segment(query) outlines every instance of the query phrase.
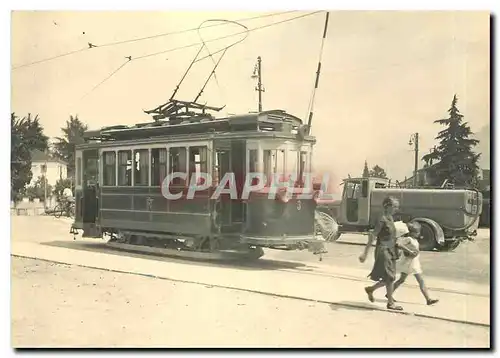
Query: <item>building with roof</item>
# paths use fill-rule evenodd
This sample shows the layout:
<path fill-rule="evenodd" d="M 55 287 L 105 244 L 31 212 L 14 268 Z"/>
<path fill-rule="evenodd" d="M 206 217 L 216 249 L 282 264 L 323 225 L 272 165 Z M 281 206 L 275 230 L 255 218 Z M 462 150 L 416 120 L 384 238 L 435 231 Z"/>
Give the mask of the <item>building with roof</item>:
<path fill-rule="evenodd" d="M 67 179 L 67 163 L 60 159 L 56 158 L 49 153 L 36 150 L 32 152 L 32 161 L 31 168 L 33 176 L 31 181 L 29 185 L 33 185 L 37 180 L 41 176 L 45 176 L 49 185 L 54 186 L 59 179 Z"/>

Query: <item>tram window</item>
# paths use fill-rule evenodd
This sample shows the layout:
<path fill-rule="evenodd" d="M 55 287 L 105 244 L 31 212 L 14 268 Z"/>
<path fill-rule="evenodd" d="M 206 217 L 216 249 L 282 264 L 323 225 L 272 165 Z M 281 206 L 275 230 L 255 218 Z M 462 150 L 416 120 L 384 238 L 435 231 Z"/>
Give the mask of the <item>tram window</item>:
<path fill-rule="evenodd" d="M 110 152 L 103 152 L 103 185 L 106 186 L 115 186 L 116 184 L 116 154 L 114 151 Z"/>
<path fill-rule="evenodd" d="M 118 154 L 119 161 L 118 162 L 118 186 L 131 186 L 132 184 L 131 178 L 132 170 L 132 151 L 119 151 Z"/>
<path fill-rule="evenodd" d="M 215 160 L 213 174 L 213 183 L 217 183 L 218 184 L 219 182 L 230 169 L 229 165 L 230 153 L 226 151 L 219 149 L 215 151 Z"/>
<path fill-rule="evenodd" d="M 310 166 L 309 153 L 304 151 L 301 151 L 300 156 L 301 156 L 300 163 L 301 167 L 300 169 L 302 173 L 309 173 L 310 171 Z"/>
<path fill-rule="evenodd" d="M 189 147 L 189 167 L 190 183 L 194 173 L 196 177 L 196 183 L 201 184 L 197 182 L 200 180 L 200 173 L 207 173 L 207 147 L 203 146 L 204 147 Z"/>
<path fill-rule="evenodd" d="M 258 164 L 258 151 L 254 149 L 253 150 L 249 150 L 249 172 L 257 172 L 258 168 L 257 166 Z"/>
<path fill-rule="evenodd" d="M 82 158 L 80 157 L 78 157 L 76 163 L 76 174 L 75 172 L 76 180 L 76 185 L 80 186 L 81 185 L 81 181 L 82 163 Z"/>
<path fill-rule="evenodd" d="M 84 168 L 83 173 L 84 181 L 85 185 L 94 185 L 98 183 L 98 179 L 97 176 L 98 172 L 97 168 L 99 167 L 99 159 L 97 158 L 87 157 L 84 162 Z"/>
<path fill-rule="evenodd" d="M 187 173 L 186 148 L 184 147 L 171 147 L 169 150 L 169 162 L 170 166 L 169 169 L 169 173 Z M 171 180 L 172 184 L 180 184 L 183 180 L 182 178 L 176 177 Z"/>
<path fill-rule="evenodd" d="M 279 176 L 279 178 L 283 178 L 285 174 L 286 167 L 285 160 L 285 150 L 277 150 L 276 153 L 275 171 Z"/>
<path fill-rule="evenodd" d="M 299 171 L 298 176 L 300 180 L 303 180 L 304 175 L 307 174 L 308 174 L 307 162 L 307 152 L 302 151 L 300 152 Z"/>
<path fill-rule="evenodd" d="M 162 148 L 153 148 L 151 151 L 151 186 L 160 186 L 167 175 L 167 153 L 166 149 Z"/>
<path fill-rule="evenodd" d="M 267 178 L 267 182 L 270 183 L 272 179 L 274 172 L 275 155 L 275 151 L 269 150 L 264 150 L 263 153 L 264 170 L 264 174 Z"/>
<path fill-rule="evenodd" d="M 298 164 L 298 152 L 295 150 L 289 150 L 287 153 L 286 165 L 285 170 L 285 174 L 288 176 L 297 174 Z"/>
<path fill-rule="evenodd" d="M 147 149 L 134 150 L 134 186 L 148 186 L 149 182 L 149 177 L 148 179 L 149 171 L 149 150 Z"/>

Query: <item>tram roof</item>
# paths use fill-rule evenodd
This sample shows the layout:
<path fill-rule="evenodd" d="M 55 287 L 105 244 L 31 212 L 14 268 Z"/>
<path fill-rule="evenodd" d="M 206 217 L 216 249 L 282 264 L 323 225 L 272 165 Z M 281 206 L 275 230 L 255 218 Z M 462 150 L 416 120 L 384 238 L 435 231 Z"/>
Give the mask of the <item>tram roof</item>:
<path fill-rule="evenodd" d="M 132 126 L 121 125 L 104 127 L 98 130 L 90 130 L 85 132 L 84 137 L 87 141 L 114 141 L 144 139 L 150 139 L 156 137 L 163 137 L 194 134 L 202 135 L 205 134 L 229 133 L 237 135 L 238 132 L 269 132 L 277 134 L 295 134 L 299 128 L 303 123 L 301 119 L 290 114 L 283 110 L 276 109 L 267 111 L 235 115 L 217 119 L 210 116 L 202 117 L 198 116 L 194 117 L 189 117 L 180 121 L 170 121 L 166 120 L 136 124 Z"/>

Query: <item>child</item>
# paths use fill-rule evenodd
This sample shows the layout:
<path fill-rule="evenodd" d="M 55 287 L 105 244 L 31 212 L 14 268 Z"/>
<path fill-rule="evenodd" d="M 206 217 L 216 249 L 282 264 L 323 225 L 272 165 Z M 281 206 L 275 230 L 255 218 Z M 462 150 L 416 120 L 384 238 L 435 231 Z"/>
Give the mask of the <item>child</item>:
<path fill-rule="evenodd" d="M 420 236 L 421 230 L 421 226 L 418 222 L 407 223 L 409 233 L 408 236 L 398 239 L 399 245 L 403 250 L 403 254 L 400 263 L 401 277 L 394 283 L 394 292 L 402 284 L 404 283 L 409 274 L 413 274 L 418 282 L 421 291 L 425 298 L 428 305 L 432 305 L 438 302 L 439 300 L 430 298 L 422 276 L 422 270 L 418 251 L 419 247 L 418 239 Z"/>

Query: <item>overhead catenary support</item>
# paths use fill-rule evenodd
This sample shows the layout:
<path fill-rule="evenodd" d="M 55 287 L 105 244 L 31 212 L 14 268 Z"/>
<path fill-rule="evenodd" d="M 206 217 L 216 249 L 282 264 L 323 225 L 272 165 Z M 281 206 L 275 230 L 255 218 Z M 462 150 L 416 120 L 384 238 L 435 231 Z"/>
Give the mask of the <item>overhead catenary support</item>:
<path fill-rule="evenodd" d="M 252 78 L 257 78 L 257 85 L 255 89 L 258 93 L 258 109 L 259 113 L 262 112 L 262 93 L 265 92 L 265 88 L 263 87 L 262 80 L 262 61 L 261 56 L 258 56 L 257 61 L 257 63 L 254 69 L 254 74 L 253 72 Z"/>
<path fill-rule="evenodd" d="M 312 122 L 315 96 L 317 88 L 318 88 L 320 75 L 321 66 L 321 62 L 323 51 L 325 41 L 327 33 L 329 16 L 329 12 L 327 12 L 326 15 L 323 36 L 320 51 L 319 60 L 316 75 L 315 85 L 313 91 L 310 104 L 310 109 L 307 127 L 307 131 L 310 135 Z"/>

